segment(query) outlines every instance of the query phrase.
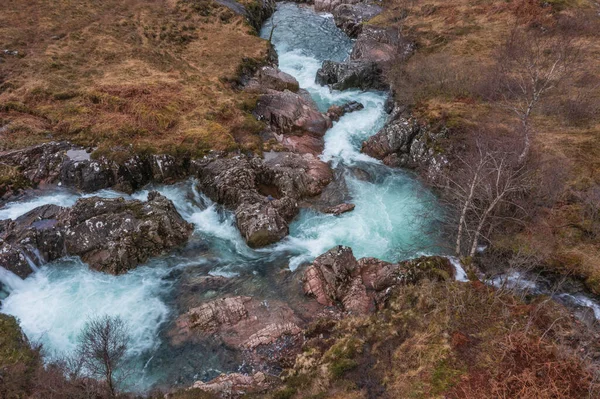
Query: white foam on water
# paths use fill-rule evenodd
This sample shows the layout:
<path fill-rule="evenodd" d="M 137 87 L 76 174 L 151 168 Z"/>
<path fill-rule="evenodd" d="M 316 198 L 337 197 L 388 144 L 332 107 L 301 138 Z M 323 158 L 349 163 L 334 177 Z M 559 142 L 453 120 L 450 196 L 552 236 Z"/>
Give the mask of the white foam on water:
<path fill-rule="evenodd" d="M 110 190 L 103 190 L 93 193 L 82 194 L 65 190 L 51 190 L 33 198 L 8 202 L 0 210 L 0 220 L 9 219 L 15 219 L 40 206 L 52 204 L 64 207 L 71 207 L 80 198 L 96 196 L 107 198 L 129 197 L 125 194 Z"/>
<path fill-rule="evenodd" d="M 564 293 L 556 296 L 565 299 L 568 303 L 572 303 L 577 306 L 585 307 L 590 308 L 593 312 L 596 319 L 600 320 L 600 304 L 583 294 L 575 294 Z"/>
<path fill-rule="evenodd" d="M 59 354 L 72 353 L 76 346 L 78 334 L 90 318 L 104 315 L 119 316 L 126 322 L 132 339 L 129 354 L 134 357 L 153 349 L 157 344 L 158 331 L 162 323 L 166 321 L 170 310 L 160 297 L 168 290 L 162 279 L 166 272 L 164 268 L 142 266 L 124 275 L 115 276 L 91 270 L 77 258 L 69 258 L 43 267 L 37 272 L 22 280 L 1 268 L 0 281 L 11 289 L 10 295 L 3 301 L 0 311 L 17 317 L 23 330 L 30 340 L 42 343 L 46 349 Z"/>
<path fill-rule="evenodd" d="M 458 258 L 453 256 L 449 256 L 448 259 L 455 269 L 455 279 L 460 282 L 466 282 L 470 281 L 464 269 L 462 264 Z"/>
<path fill-rule="evenodd" d="M 373 183 L 346 176 L 347 184 L 356 206 L 353 211 L 337 216 L 319 213 L 311 210 L 303 210 L 300 215 L 290 226 L 290 236 L 275 246 L 276 250 L 290 252 L 293 256 L 290 261 L 290 269 L 315 258 L 336 245 L 345 245 L 351 247 L 357 258 L 370 256 L 389 261 L 405 259 L 424 249 L 422 245 L 428 242 L 423 239 L 432 217 L 432 196 L 427 192 L 422 190 L 417 182 L 404 173 L 398 171 L 389 175 L 380 183 Z"/>

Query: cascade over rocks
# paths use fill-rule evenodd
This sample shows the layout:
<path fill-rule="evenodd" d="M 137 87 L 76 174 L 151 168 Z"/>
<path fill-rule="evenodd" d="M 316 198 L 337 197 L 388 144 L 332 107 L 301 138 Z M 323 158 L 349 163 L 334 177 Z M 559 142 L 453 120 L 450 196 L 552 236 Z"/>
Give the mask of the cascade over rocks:
<path fill-rule="evenodd" d="M 192 232 L 192 226 L 179 215 L 171 201 L 156 192 L 150 192 L 148 196 L 148 201 L 126 200 L 122 198 L 108 199 L 93 197 L 80 199 L 72 208 L 65 208 L 54 205 L 41 206 L 14 220 L 5 220 L 0 223 L 0 265 L 24 279 L 38 266 L 65 256 L 78 256 L 93 269 L 114 274 L 122 273 L 170 249 L 186 242 Z"/>
<path fill-rule="evenodd" d="M 393 264 L 373 258 L 364 258 L 357 260 L 349 247 L 337 246 L 316 258 L 304 273 L 303 282 L 303 288 L 306 295 L 313 297 L 321 304 L 325 306 L 336 306 L 341 310 L 356 314 L 367 314 L 373 312 L 375 308 L 385 297 L 387 289 L 395 285 L 415 282 L 425 278 L 432 279 L 448 279 L 454 276 L 455 271 L 448 259 L 441 257 L 424 257 Z"/>
<path fill-rule="evenodd" d="M 199 171 L 200 187 L 210 198 L 235 210 L 237 226 L 248 244 L 253 247 L 261 247 L 278 241 L 289 233 L 288 224 L 298 212 L 297 200 L 319 194 L 331 179 L 331 173 L 326 164 L 309 154 L 302 155 L 291 153 L 276 153 L 267 160 L 241 157 L 217 159 L 207 164 Z"/>
<path fill-rule="evenodd" d="M 317 84 L 328 85 L 331 89 L 338 90 L 344 90 L 352 88 L 358 88 L 364 90 L 370 89 L 381 90 L 385 90 L 388 86 L 384 81 L 382 74 L 382 70 L 378 64 L 374 62 L 356 61 L 347 61 L 343 62 L 329 61 L 325 61 L 322 66 L 317 72 L 316 79 Z"/>

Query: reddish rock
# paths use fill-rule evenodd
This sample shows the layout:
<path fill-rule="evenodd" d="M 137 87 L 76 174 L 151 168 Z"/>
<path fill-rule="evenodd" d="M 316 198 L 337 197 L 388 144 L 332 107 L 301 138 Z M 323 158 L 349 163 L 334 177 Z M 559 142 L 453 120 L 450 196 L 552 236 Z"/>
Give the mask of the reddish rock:
<path fill-rule="evenodd" d="M 308 99 L 300 94 L 286 90 L 282 92 L 272 91 L 260 97 L 254 113 L 257 119 L 265 121 L 269 125 L 273 132 L 280 134 L 301 133 L 307 133 L 322 137 L 331 126 L 331 120 L 319 112 L 314 101 Z"/>
<path fill-rule="evenodd" d="M 359 314 L 367 314 L 373 312 L 376 304 L 380 303 L 385 298 L 387 289 L 398 284 L 414 283 L 422 278 L 444 280 L 452 277 L 454 269 L 447 258 L 439 257 L 423 257 L 395 264 L 372 258 L 363 258 L 357 261 L 349 247 L 337 246 L 314 260 L 312 265 L 308 267 L 304 274 L 303 281 L 303 287 L 305 294 L 313 297 L 321 304 L 325 306 L 337 306 L 343 311 Z"/>
<path fill-rule="evenodd" d="M 294 356 L 300 348 L 302 343 L 302 330 L 303 322 L 288 305 L 281 301 L 261 300 L 249 297 L 239 296 L 218 299 L 208 302 L 190 310 L 178 318 L 175 329 L 171 331 L 170 335 L 174 344 L 180 344 L 189 340 L 218 339 L 230 348 L 242 352 L 243 356 L 247 363 L 258 369 L 267 371 L 272 367 L 277 367 L 282 360 Z"/>
<path fill-rule="evenodd" d="M 264 373 L 259 372 L 252 375 L 243 374 L 239 373 L 223 374 L 216 378 L 208 382 L 199 381 L 193 384 L 190 389 L 197 389 L 215 394 L 222 398 L 228 399 L 232 398 L 236 398 L 246 394 L 258 393 L 267 390 L 271 385 L 268 379 Z"/>

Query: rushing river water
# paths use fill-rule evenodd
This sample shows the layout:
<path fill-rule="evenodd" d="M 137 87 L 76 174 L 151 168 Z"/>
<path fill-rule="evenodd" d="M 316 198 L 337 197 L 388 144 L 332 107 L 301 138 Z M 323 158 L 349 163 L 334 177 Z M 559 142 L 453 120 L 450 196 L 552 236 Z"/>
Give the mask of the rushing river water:
<path fill-rule="evenodd" d="M 265 24 L 261 35 L 268 38 L 274 19 L 276 26 L 272 39 L 279 55 L 280 68 L 298 79 L 301 87 L 308 91 L 323 112 L 332 104 L 341 104 L 353 100 L 364 104 L 364 109 L 344 116 L 326 133 L 323 160 L 332 162 L 338 180 L 347 190 L 345 198 L 356 205 L 355 211 L 336 217 L 305 208 L 291 225 L 289 237 L 270 247 L 256 250 L 247 247 L 235 226 L 232 213 L 213 203 L 196 190 L 193 180 L 170 186 L 153 187 L 171 199 L 183 217 L 195 225 L 195 233 L 186 247 L 155 259 L 124 275 L 114 276 L 92 271 L 78 259 L 65 259 L 43 267 L 24 281 L 0 269 L 0 277 L 5 291 L 1 311 L 18 317 L 23 330 L 32 341 L 42 343 L 49 355 L 69 353 L 75 347 L 79 330 L 90 317 L 105 314 L 121 316 L 130 328 L 132 343 L 129 354 L 136 372 L 130 390 L 144 390 L 155 384 L 189 384 L 192 380 L 212 378 L 220 372 L 239 370 L 241 361 L 236 355 L 215 343 L 207 342 L 176 346 L 170 342 L 168 333 L 178 315 L 206 299 L 232 293 L 300 303 L 305 299 L 272 279 L 284 270 L 296 268 L 338 244 L 351 246 L 357 257 L 372 256 L 392 261 L 439 251 L 433 230 L 438 213 L 433 196 L 409 173 L 388 168 L 359 152 L 362 141 L 379 130 L 387 120 L 383 109 L 386 93 L 349 90 L 340 93 L 314 83 L 316 71 L 325 59 L 344 60 L 350 52 L 353 42 L 335 26 L 330 15 L 314 13 L 310 8 L 282 3 L 271 20 Z M 22 200 L 7 204 L 0 211 L 0 219 L 15 218 L 42 204 L 72 205 L 82 195 L 63 189 L 41 192 Z M 194 281 L 205 275 L 220 275 L 235 280 L 234 286 L 217 291 L 196 292 Z M 103 197 L 127 196 L 108 189 L 94 194 Z M 148 192 L 144 190 L 131 196 L 143 200 Z"/>

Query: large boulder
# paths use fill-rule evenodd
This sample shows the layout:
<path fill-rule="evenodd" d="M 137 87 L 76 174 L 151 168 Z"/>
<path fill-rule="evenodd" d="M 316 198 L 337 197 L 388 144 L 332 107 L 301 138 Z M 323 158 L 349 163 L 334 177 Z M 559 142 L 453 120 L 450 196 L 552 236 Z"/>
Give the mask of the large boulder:
<path fill-rule="evenodd" d="M 187 241 L 192 231 L 192 226 L 179 215 L 171 201 L 156 192 L 150 192 L 146 203 L 138 200 L 110 199 L 95 197 L 80 199 L 71 209 L 52 205 L 41 206 L 14 220 L 3 221 L 0 225 L 0 266 L 23 278 L 32 273 L 41 264 L 52 261 L 64 256 L 78 256 L 96 270 L 117 274 L 124 272 L 147 260 Z"/>
<path fill-rule="evenodd" d="M 225 205 L 235 211 L 237 226 L 248 244 L 253 247 L 265 246 L 278 241 L 289 233 L 288 225 L 298 212 L 297 200 L 317 195 L 331 179 L 331 172 L 327 165 L 310 154 L 301 155 L 293 153 L 275 153 L 264 159 L 240 157 L 216 159 L 203 167 L 199 172 L 201 189 L 213 200 Z"/>
<path fill-rule="evenodd" d="M 364 23 L 381 13 L 383 11 L 382 7 L 375 5 L 361 2 L 354 4 L 342 4 L 334 8 L 332 13 L 334 17 L 335 24 L 349 36 L 355 38 L 361 33 Z"/>
<path fill-rule="evenodd" d="M 261 96 L 254 111 L 254 115 L 260 120 L 265 121 L 273 131 L 279 134 L 302 134 L 306 133 L 322 137 L 331 125 L 331 121 L 318 110 L 315 103 L 299 93 L 295 93 L 286 89 L 285 91 L 272 91 Z"/>
<path fill-rule="evenodd" d="M 443 257 L 423 257 L 395 264 L 372 258 L 364 258 L 357 260 L 349 247 L 337 246 L 315 259 L 312 264 L 305 270 L 303 278 L 303 288 L 306 295 L 313 297 L 321 304 L 325 306 L 334 306 L 343 311 L 356 314 L 369 314 L 385 298 L 388 288 L 401 284 L 413 283 L 425 278 L 429 279 L 442 280 L 451 278 L 455 272 L 453 267 L 448 259 Z"/>
<path fill-rule="evenodd" d="M 331 61 L 325 61 L 322 66 L 317 72 L 316 79 L 317 84 L 328 85 L 331 89 L 338 90 L 344 90 L 352 88 L 356 88 L 364 90 L 371 89 L 380 90 L 384 90 L 388 87 L 383 78 L 381 68 L 376 62 L 354 61 L 339 62 Z"/>
<path fill-rule="evenodd" d="M 365 141 L 362 145 L 361 151 L 366 154 L 372 157 L 383 161 L 387 166 L 398 166 L 407 164 L 412 142 L 419 132 L 420 125 L 414 121 L 403 118 L 398 118 L 385 125 L 380 131 Z"/>
<path fill-rule="evenodd" d="M 256 90 L 265 93 L 271 90 L 280 91 L 282 92 L 286 90 L 296 93 L 299 89 L 299 83 L 294 77 L 284 72 L 273 66 L 264 66 L 257 71 L 254 79 L 247 85 L 246 89 L 251 90 Z"/>
<path fill-rule="evenodd" d="M 280 199 L 267 199 L 249 202 L 244 202 L 238 206 L 235 212 L 236 222 L 239 229 L 248 245 L 253 248 L 262 247 L 278 241 L 285 237 L 289 232 L 288 222 L 291 218 L 287 215 L 295 215 L 297 211 L 297 206 L 294 200 L 288 197 Z"/>

